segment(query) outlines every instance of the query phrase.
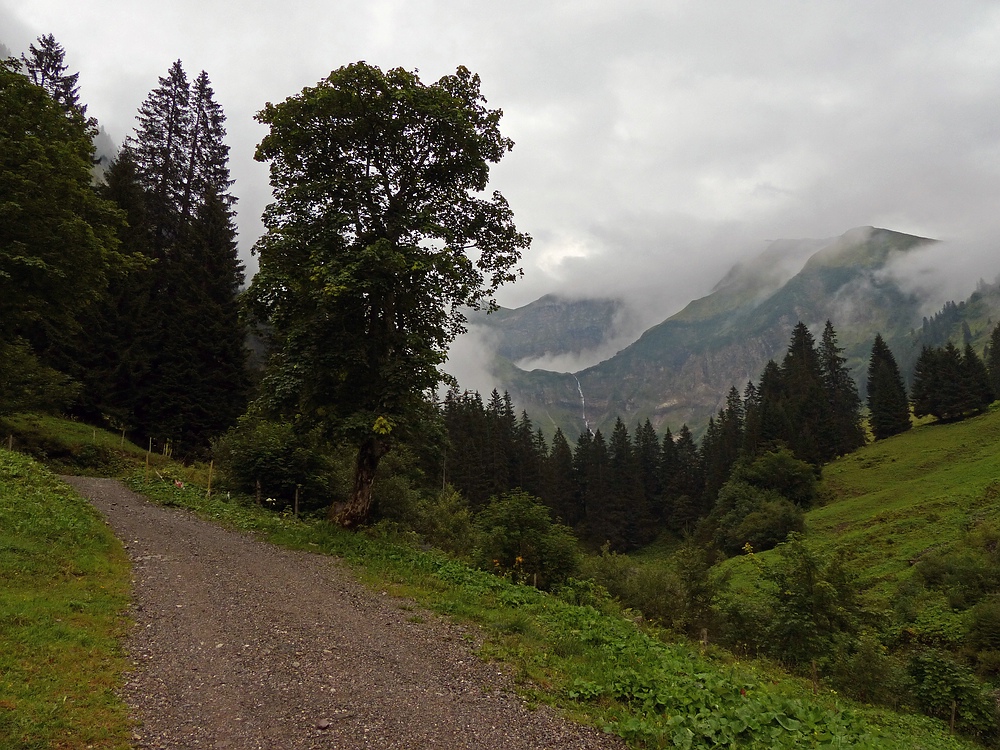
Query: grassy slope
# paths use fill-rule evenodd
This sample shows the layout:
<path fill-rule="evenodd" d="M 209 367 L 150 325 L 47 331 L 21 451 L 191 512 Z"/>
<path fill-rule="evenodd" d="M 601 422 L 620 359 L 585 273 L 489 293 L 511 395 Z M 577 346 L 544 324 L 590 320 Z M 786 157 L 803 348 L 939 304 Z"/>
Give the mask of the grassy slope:
<path fill-rule="evenodd" d="M 864 581 L 873 585 L 875 592 L 890 594 L 898 580 L 911 574 L 911 562 L 930 549 L 948 547 L 977 520 L 1000 518 L 1000 409 L 954 424 L 925 424 L 902 435 L 870 445 L 824 468 L 823 490 L 830 502 L 807 515 L 807 536 L 821 546 L 846 548 Z"/>
<path fill-rule="evenodd" d="M 125 629 L 129 568 L 123 549 L 92 508 L 43 467 L 24 456 L 0 449 L 0 749 L 29 750 L 33 748 L 129 748 L 130 730 L 124 706 L 114 692 L 126 665 L 120 646 Z"/>
<path fill-rule="evenodd" d="M 702 653 L 683 643 L 663 642 L 655 631 L 643 632 L 606 600 L 593 600 L 598 607 L 577 605 L 469 568 L 444 556 L 335 529 L 323 523 L 301 521 L 234 502 L 206 500 L 204 490 L 193 483 L 179 490 L 170 479 L 198 480 L 189 471 L 173 464 L 163 464 L 147 486 L 142 480 L 144 472 L 133 451 L 134 485 L 164 503 L 189 507 L 218 522 L 249 531 L 282 545 L 339 555 L 351 562 L 368 584 L 410 598 L 438 612 L 477 624 L 486 635 L 482 656 L 505 662 L 521 680 L 521 688 L 527 699 L 555 704 L 580 719 L 627 737 L 633 747 L 709 747 L 728 736 L 739 736 L 741 747 L 780 747 L 971 748 L 969 744 L 946 734 L 939 721 L 847 707 L 848 703 L 829 691 L 813 696 L 807 683 L 783 676 L 769 665 L 737 662 L 723 652 Z M 101 689 L 80 697 L 58 683 L 30 701 L 18 697 L 16 705 L 0 704 L 0 738 L 10 737 L 11 727 L 31 727 L 31 737 L 42 736 L 37 747 L 83 747 L 63 737 L 83 737 L 80 727 L 106 727 L 107 736 L 86 743 L 98 747 L 120 747 L 125 718 L 109 692 L 123 666 L 107 625 L 119 624 L 125 577 L 121 552 L 82 502 L 72 500 L 54 479 L 23 459 L 4 456 L 14 466 L 15 498 L 26 475 L 55 493 L 37 511 L 22 517 L 17 539 L 34 538 L 51 525 L 69 527 L 67 553 L 90 562 L 58 563 L 35 572 L 28 591 L 45 590 L 43 596 L 31 595 L 0 577 L 4 617 L 18 622 L 41 621 L 34 648 L 0 641 L 0 654 L 18 653 L 18 673 L 5 663 L 0 680 L 24 682 L 21 673 L 36 673 L 39 685 L 81 672 L 81 668 L 60 665 L 53 655 L 74 638 L 89 645 L 82 672 Z M 70 613 L 32 615 L 29 599 L 44 607 L 66 606 Z M 11 704 L 8 683 L 0 681 L 0 695 Z M 85 583 L 90 588 L 65 592 L 60 586 Z M 14 507 L 9 492 L 0 501 L 0 508 Z M 79 428 L 55 424 L 64 437 Z M 15 543 L 2 536 L 4 555 Z M 37 570 L 38 558 L 29 565 L 18 563 L 27 570 Z M 109 576 L 100 579 L 87 565 Z M 576 593 L 587 600 L 586 586 Z"/>

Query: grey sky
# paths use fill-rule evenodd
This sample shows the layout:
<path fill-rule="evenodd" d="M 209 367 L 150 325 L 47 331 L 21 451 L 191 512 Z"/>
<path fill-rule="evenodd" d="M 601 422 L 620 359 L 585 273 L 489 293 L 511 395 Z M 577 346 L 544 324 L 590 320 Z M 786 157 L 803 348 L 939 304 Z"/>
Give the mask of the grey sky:
<path fill-rule="evenodd" d="M 769 238 L 835 236 L 854 226 L 873 225 L 955 241 L 932 275 L 946 269 L 991 279 L 1000 269 L 1000 209 L 1000 4 L 993 2 L 826 0 L 643 1 L 593 2 L 374 0 L 353 3 L 256 0 L 0 0 L 0 39 L 17 53 L 41 33 L 53 33 L 66 49 L 69 67 L 81 71 L 81 97 L 118 142 L 131 130 L 136 109 L 173 60 L 180 58 L 191 77 L 206 69 L 227 115 L 243 252 L 260 232 L 259 216 L 269 196 L 265 166 L 252 162 L 253 147 L 265 132 L 251 117 L 266 101 L 281 101 L 344 64 L 363 59 L 383 67 L 417 68 L 431 81 L 462 64 L 480 74 L 489 103 L 506 111 L 502 128 L 518 145 L 494 173 L 494 185 L 508 197 L 521 228 L 536 237 L 521 281 L 500 295 L 501 304 L 520 305 L 550 290 L 584 295 L 633 289 L 660 316 L 707 292 L 737 257 L 761 250 Z"/>

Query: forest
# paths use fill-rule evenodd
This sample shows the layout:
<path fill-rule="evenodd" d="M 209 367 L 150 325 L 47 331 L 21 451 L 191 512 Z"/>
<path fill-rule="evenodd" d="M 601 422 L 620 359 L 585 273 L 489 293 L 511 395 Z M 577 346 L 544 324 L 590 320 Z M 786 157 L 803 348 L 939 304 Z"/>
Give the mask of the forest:
<path fill-rule="evenodd" d="M 148 450 L 219 468 L 223 488 L 245 502 L 431 545 L 498 575 L 545 590 L 599 590 L 681 638 L 716 642 L 738 654 L 767 658 L 863 701 L 926 711 L 986 745 L 996 746 L 1000 676 L 1000 526 L 974 523 L 956 547 L 932 551 L 913 562 L 915 572 L 886 597 L 890 610 L 874 608 L 845 555 L 811 547 L 807 513 L 824 505 L 823 468 L 872 442 L 889 441 L 918 423 L 954 424 L 987 412 L 1000 392 L 1000 323 L 983 353 L 943 340 L 924 346 L 912 373 L 903 373 L 880 335 L 872 341 L 864 403 L 845 365 L 833 321 L 827 321 L 818 342 L 804 321 L 795 325 L 783 360 L 769 362 L 757 381 L 734 385 L 699 442 L 685 424 L 658 434 L 649 420 L 633 426 L 620 417 L 609 435 L 587 431 L 572 445 L 558 428 L 550 439 L 506 394 L 469 392 L 440 372 L 450 344 L 463 329 L 465 309 L 490 308 L 497 289 L 518 279 L 518 259 L 531 245 L 501 193 L 486 193 L 490 170 L 514 145 L 499 132 L 500 111 L 487 108 L 478 76 L 463 68 L 428 85 L 414 72 L 355 63 L 256 115 L 269 129 L 255 157 L 269 164 L 274 198 L 264 217 L 266 231 L 254 247 L 261 269 L 248 285 L 238 255 L 224 115 L 206 71 L 190 78 L 178 59 L 139 106 L 136 129 L 99 179 L 94 173 L 96 121 L 88 115 L 56 39 L 45 35 L 20 59 L 0 61 L 0 416 L 49 411 L 120 432 Z M 735 582 L 769 549 L 775 552 L 753 574 L 768 585 L 744 598 Z M 930 601 L 946 634 L 920 626 Z M 953 312 L 948 305 L 922 333 Z"/>

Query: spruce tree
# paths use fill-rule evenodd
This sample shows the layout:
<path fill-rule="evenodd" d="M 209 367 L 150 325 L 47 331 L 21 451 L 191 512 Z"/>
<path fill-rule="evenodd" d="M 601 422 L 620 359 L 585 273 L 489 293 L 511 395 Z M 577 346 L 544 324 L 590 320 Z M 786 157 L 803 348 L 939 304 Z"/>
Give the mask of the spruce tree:
<path fill-rule="evenodd" d="M 989 376 L 991 389 L 996 398 L 1000 398 L 1000 322 L 994 328 L 992 332 L 984 354 L 985 362 Z"/>
<path fill-rule="evenodd" d="M 634 450 L 636 458 L 639 483 L 644 501 L 647 505 L 652 518 L 659 518 L 662 507 L 662 491 L 659 479 L 659 467 L 660 447 L 659 440 L 649 419 L 646 419 L 642 424 L 638 425 L 634 437 Z"/>
<path fill-rule="evenodd" d="M 914 367 L 913 382 L 911 393 L 911 398 L 914 416 L 918 418 L 931 415 L 940 416 L 941 409 L 940 398 L 944 386 L 942 382 L 939 349 L 924 345 Z"/>
<path fill-rule="evenodd" d="M 698 520 L 709 512 L 704 503 L 704 471 L 699 450 L 687 425 L 683 423 L 676 441 L 676 470 L 671 481 L 670 494 L 674 499 L 671 518 L 671 526 L 678 531 L 690 531 Z"/>
<path fill-rule="evenodd" d="M 781 366 L 783 393 L 782 401 L 789 427 L 784 437 L 797 458 L 818 465 L 834 457 L 836 453 L 834 442 L 829 436 L 829 426 L 832 416 L 824 385 L 823 372 L 813 337 L 804 323 L 800 322 L 794 328 L 788 350 Z"/>
<path fill-rule="evenodd" d="M 87 106 L 80 103 L 78 82 L 79 73 L 67 74 L 68 66 L 64 63 L 65 51 L 52 34 L 37 37 L 38 47 L 30 43 L 28 55 L 22 54 L 21 59 L 29 77 L 33 83 L 45 89 L 67 115 L 78 115 L 84 118 Z"/>
<path fill-rule="evenodd" d="M 129 415 L 123 420 L 141 435 L 176 442 L 182 452 L 199 451 L 234 422 L 246 404 L 247 388 L 245 332 L 238 315 L 238 295 L 243 282 L 243 268 L 238 256 L 223 114 L 204 71 L 191 88 L 181 63 L 177 60 L 140 107 L 136 131 L 109 172 L 107 190 L 136 221 L 121 238 L 154 262 L 149 270 L 128 280 L 113 303 L 119 315 L 131 315 L 136 321 L 120 320 L 114 326 L 131 338 L 117 366 L 122 386 L 131 380 L 123 409 Z"/>
<path fill-rule="evenodd" d="M 573 453 L 561 429 L 557 428 L 552 440 L 551 448 L 545 464 L 545 488 L 543 496 L 547 504 L 562 523 L 571 526 L 577 525 L 583 519 L 583 508 L 574 477 L 574 464 Z"/>
<path fill-rule="evenodd" d="M 608 447 L 601 432 L 597 430 L 590 441 L 587 451 L 586 482 L 584 500 L 587 532 L 590 538 L 596 545 L 609 544 L 612 549 L 619 550 L 624 547 L 623 526 L 620 510 L 616 505 L 612 496 Z"/>
<path fill-rule="evenodd" d="M 626 550 L 635 548 L 651 540 L 656 535 L 652 528 L 650 512 L 640 479 L 639 464 L 634 449 L 633 444 L 623 420 L 618 417 L 608 443 L 610 488 L 609 509 L 612 523 L 616 524 L 618 535 L 621 539 L 622 548 Z"/>
<path fill-rule="evenodd" d="M 962 357 L 962 373 L 966 395 L 967 411 L 981 412 L 993 402 L 994 394 L 987 369 L 983 361 L 974 350 L 970 343 L 966 343 L 964 349 Z"/>
<path fill-rule="evenodd" d="M 668 522 L 672 516 L 676 495 L 677 483 L 675 478 L 679 471 L 679 464 L 676 443 L 673 435 L 668 426 L 662 439 L 657 470 L 659 493 L 659 503 L 653 506 L 657 521 L 661 523 Z"/>
<path fill-rule="evenodd" d="M 877 333 L 871 352 L 867 374 L 868 405 L 870 426 L 875 439 L 880 440 L 910 429 L 911 425 L 908 400 L 904 383 L 895 359 L 881 335 Z"/>
<path fill-rule="evenodd" d="M 842 355 L 843 349 L 838 346 L 836 333 L 831 322 L 827 320 L 819 349 L 819 355 L 824 387 L 830 410 L 830 418 L 826 438 L 829 442 L 829 448 L 834 456 L 848 454 L 865 444 L 865 435 L 861 418 L 861 401 L 857 387 L 846 365 L 846 359 Z"/>

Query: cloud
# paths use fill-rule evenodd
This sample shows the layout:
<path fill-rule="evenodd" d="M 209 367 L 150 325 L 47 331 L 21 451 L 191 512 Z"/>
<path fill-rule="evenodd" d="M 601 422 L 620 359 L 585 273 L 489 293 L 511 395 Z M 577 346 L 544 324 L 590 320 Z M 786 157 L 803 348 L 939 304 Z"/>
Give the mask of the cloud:
<path fill-rule="evenodd" d="M 360 59 L 385 67 L 416 68 L 431 81 L 463 64 L 481 75 L 488 103 L 505 111 L 501 127 L 517 146 L 493 171 L 493 183 L 510 201 L 519 227 L 536 238 L 524 259 L 526 277 L 499 295 L 500 304 L 516 307 L 549 292 L 581 296 L 628 296 L 638 316 L 654 322 L 709 291 L 732 264 L 778 238 L 833 237 L 854 226 L 873 225 L 948 240 L 955 254 L 948 270 L 985 263 L 1000 233 L 995 204 L 1000 182 L 1000 7 L 989 1 L 818 0 L 814 2 L 696 3 L 679 0 L 508 2 L 501 13 L 491 6 L 454 0 L 375 0 L 367 3 L 246 0 L 234 14 L 231 4 L 181 0 L 161 4 L 129 0 L 0 0 L 0 35 L 12 49 L 50 31 L 65 46 L 70 67 L 81 71 L 81 95 L 117 142 L 129 134 L 137 107 L 173 60 L 180 58 L 191 73 L 207 69 L 227 114 L 243 256 L 262 230 L 259 217 L 269 198 L 266 166 L 253 161 L 253 149 L 265 132 L 252 116 L 267 101 L 279 101 L 324 77 L 332 69 Z"/>

